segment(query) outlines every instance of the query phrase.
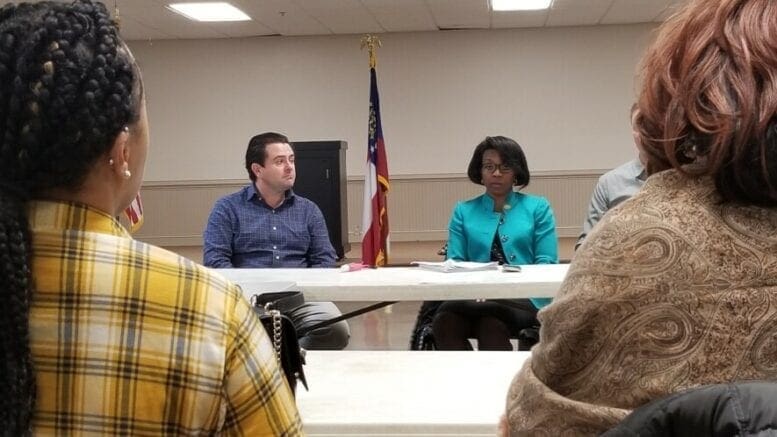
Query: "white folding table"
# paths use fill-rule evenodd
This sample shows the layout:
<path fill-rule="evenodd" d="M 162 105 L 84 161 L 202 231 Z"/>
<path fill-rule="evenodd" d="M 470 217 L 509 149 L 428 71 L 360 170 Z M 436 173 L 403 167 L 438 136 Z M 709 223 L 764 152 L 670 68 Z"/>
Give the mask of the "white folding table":
<path fill-rule="evenodd" d="M 500 415 L 504 412 L 506 395 L 510 382 L 531 352 L 504 352 L 382 351 L 308 351 L 305 369 L 310 391 L 298 384 L 297 402 L 306 432 L 311 436 L 452 436 L 456 435 L 477 436 L 494 436 Z"/>
<path fill-rule="evenodd" d="M 554 297 L 570 266 L 565 264 L 521 265 L 521 272 L 510 272 L 499 269 L 493 270 L 446 273 L 414 267 L 394 267 L 370 268 L 346 272 L 336 268 L 315 268 L 215 269 L 219 273 L 240 285 L 248 300 L 255 294 L 293 288 L 303 292 L 306 301 L 372 301 L 379 302 L 305 328 L 299 335 L 400 301 L 490 299 L 510 299 L 536 297 Z"/>
<path fill-rule="evenodd" d="M 554 297 L 570 266 L 566 264 L 548 265 L 524 265 L 521 272 L 504 272 L 500 270 L 447 273 L 426 270 L 416 267 L 386 267 L 348 272 L 335 268 L 324 269 L 312 268 L 286 269 L 214 269 L 219 273 L 240 285 L 247 297 L 259 292 L 291 287 L 303 292 L 307 301 L 393 301 L 485 299 L 509 299 L 535 297 Z"/>

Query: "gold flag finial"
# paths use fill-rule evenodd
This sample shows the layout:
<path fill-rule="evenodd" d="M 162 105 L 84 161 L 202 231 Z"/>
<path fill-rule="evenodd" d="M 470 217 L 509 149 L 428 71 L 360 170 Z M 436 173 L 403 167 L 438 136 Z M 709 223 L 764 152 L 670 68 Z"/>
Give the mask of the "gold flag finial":
<path fill-rule="evenodd" d="M 116 28 L 116 29 L 120 31 L 120 12 L 118 7 L 117 0 L 114 0 L 114 14 L 113 23 Z"/>
<path fill-rule="evenodd" d="M 369 56 L 370 68 L 375 68 L 377 63 L 376 58 L 376 48 L 381 48 L 381 42 L 379 38 L 375 35 L 366 35 L 361 38 L 361 49 L 367 48 Z"/>

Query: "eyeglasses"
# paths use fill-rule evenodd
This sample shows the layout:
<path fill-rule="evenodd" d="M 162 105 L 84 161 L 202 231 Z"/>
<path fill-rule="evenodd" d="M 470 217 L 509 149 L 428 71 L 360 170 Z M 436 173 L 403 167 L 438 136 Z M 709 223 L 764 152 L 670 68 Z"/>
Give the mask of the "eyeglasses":
<path fill-rule="evenodd" d="M 501 174 L 508 173 L 513 171 L 512 167 L 506 164 L 499 164 L 499 165 L 491 163 L 487 163 L 482 166 L 482 170 L 493 174 L 498 168 Z"/>

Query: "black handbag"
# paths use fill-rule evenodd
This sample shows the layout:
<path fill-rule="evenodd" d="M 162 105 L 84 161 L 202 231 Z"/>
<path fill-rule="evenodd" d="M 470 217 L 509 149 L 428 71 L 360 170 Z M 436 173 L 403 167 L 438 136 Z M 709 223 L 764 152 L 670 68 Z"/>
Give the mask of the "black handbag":
<path fill-rule="evenodd" d="M 269 336 L 275 350 L 276 357 L 293 393 L 295 393 L 297 380 L 301 381 L 306 390 L 308 389 L 303 367 L 305 363 L 304 350 L 300 347 L 295 326 L 291 319 L 283 313 L 302 305 L 304 301 L 304 297 L 301 292 L 274 292 L 258 294 L 253 296 L 253 307 Z"/>

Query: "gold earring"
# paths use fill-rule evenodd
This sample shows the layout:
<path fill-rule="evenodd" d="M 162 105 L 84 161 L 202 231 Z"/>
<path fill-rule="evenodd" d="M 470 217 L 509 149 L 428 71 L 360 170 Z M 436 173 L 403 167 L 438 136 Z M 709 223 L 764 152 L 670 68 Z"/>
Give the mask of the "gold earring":
<path fill-rule="evenodd" d="M 123 172 L 123 175 L 125 179 L 130 179 L 132 175 L 130 170 L 129 169 L 125 169 Z"/>

